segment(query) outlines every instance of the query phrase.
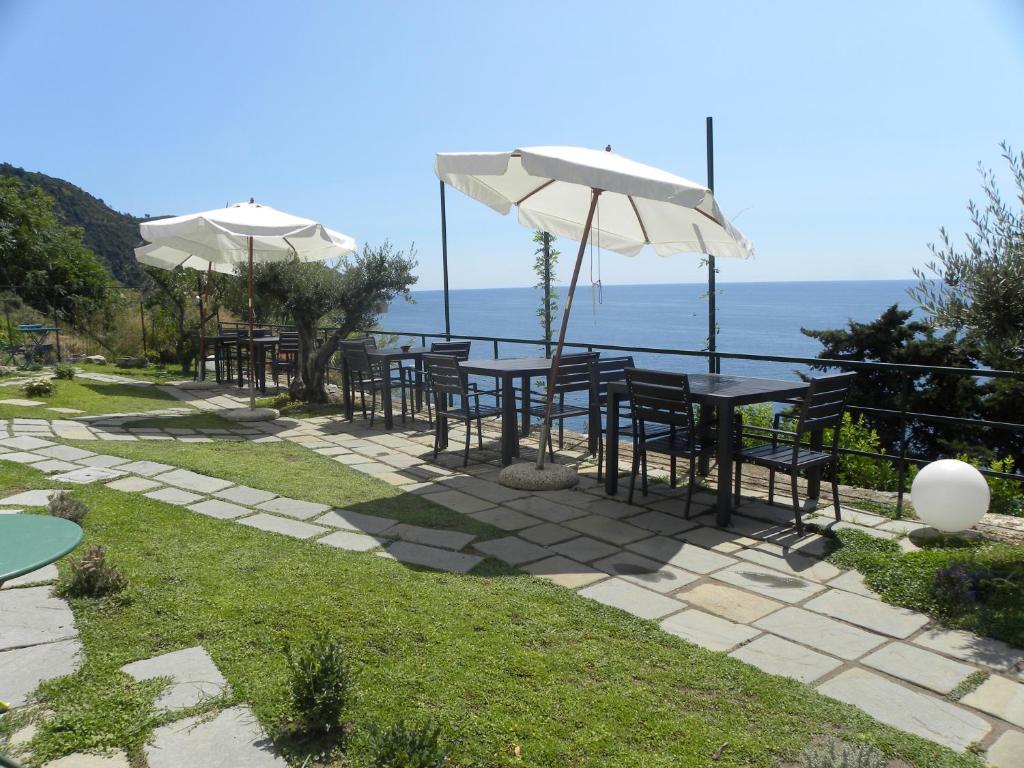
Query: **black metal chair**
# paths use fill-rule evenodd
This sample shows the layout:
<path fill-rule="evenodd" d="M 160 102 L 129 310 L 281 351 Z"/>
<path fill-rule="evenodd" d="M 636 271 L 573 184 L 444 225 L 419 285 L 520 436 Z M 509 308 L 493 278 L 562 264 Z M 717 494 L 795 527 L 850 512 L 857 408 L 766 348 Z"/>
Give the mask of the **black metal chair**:
<path fill-rule="evenodd" d="M 648 452 L 670 456 L 672 471 L 671 483 L 675 486 L 676 458 L 686 458 L 689 462 L 689 476 L 687 500 L 684 515 L 689 518 L 692 498 L 696 483 L 696 464 L 702 448 L 698 441 L 687 374 L 673 373 L 632 368 L 625 371 L 630 403 L 632 428 L 634 435 L 629 497 L 629 504 L 633 503 L 637 471 L 642 475 L 642 492 L 645 497 L 648 493 L 647 468 Z M 654 432 L 649 432 L 649 425 L 657 425 L 662 428 Z"/>
<path fill-rule="evenodd" d="M 608 384 L 614 382 L 625 382 L 627 369 L 636 367 L 632 356 L 620 356 L 622 357 L 599 358 L 596 365 L 597 383 L 597 400 L 599 413 L 602 417 L 601 432 L 602 437 L 598 449 L 598 465 L 597 478 L 600 482 L 603 478 L 603 470 L 605 443 L 604 436 L 607 432 L 607 426 Z M 620 424 L 619 435 L 632 435 L 631 422 L 631 417 L 628 409 L 620 409 L 620 420 L 630 421 L 630 426 L 624 427 Z"/>
<path fill-rule="evenodd" d="M 794 430 L 772 429 L 759 432 L 768 432 L 769 442 L 739 450 L 734 454 L 735 464 L 734 503 L 738 504 L 740 496 L 742 464 L 748 463 L 769 468 L 769 504 L 773 503 L 775 475 L 778 470 L 791 475 L 791 492 L 797 531 L 802 534 L 803 528 L 797 483 L 800 471 L 830 467 L 835 520 L 842 519 L 838 491 L 838 453 L 839 437 L 850 388 L 855 377 L 855 372 L 812 379 L 799 407 L 799 413 Z M 824 448 L 811 448 L 809 441 L 810 433 L 831 429 L 831 445 Z"/>
<path fill-rule="evenodd" d="M 597 365 L 600 353 L 592 352 L 569 354 L 561 357 L 556 380 L 552 382 L 549 374 L 547 386 L 554 391 L 555 399 L 553 403 L 550 417 L 552 421 L 558 421 L 558 446 L 561 450 L 564 445 L 564 423 L 566 419 L 581 416 L 591 416 L 591 401 L 597 397 L 598 388 Z M 530 391 L 528 413 L 543 419 L 546 414 L 546 393 Z M 585 392 L 588 400 L 584 406 L 566 402 L 566 396 L 578 392 Z M 548 446 L 550 458 L 554 460 L 554 451 L 553 440 L 549 440 Z"/>
<path fill-rule="evenodd" d="M 280 331 L 279 340 L 276 351 L 271 361 L 271 372 L 275 387 L 279 385 L 279 374 L 284 370 L 286 377 L 286 383 L 289 384 L 297 369 L 299 340 L 297 331 Z"/>
<path fill-rule="evenodd" d="M 368 389 L 371 394 L 371 400 L 369 420 L 369 428 L 374 424 L 378 392 L 382 392 L 385 385 L 385 376 L 391 376 L 390 366 L 373 361 L 367 353 L 369 345 L 366 339 L 339 342 L 339 350 L 343 354 L 348 376 L 350 402 L 354 402 L 355 394 L 359 394 L 363 418 L 366 419 L 367 413 L 365 395 Z M 389 384 L 400 390 L 402 383 L 401 378 L 391 378 Z M 402 419 L 404 423 L 405 416 L 403 411 Z"/>
<path fill-rule="evenodd" d="M 400 368 L 400 375 L 403 379 L 403 416 L 406 409 L 406 391 L 411 400 L 419 391 L 427 409 L 429 427 L 434 427 L 431 403 L 431 387 L 427 370 L 423 367 L 408 366 Z M 431 344 L 430 354 L 444 354 L 452 356 L 459 360 L 466 360 L 469 356 L 471 345 L 470 341 L 458 342 L 435 342 Z M 415 402 L 409 406 L 410 417 L 415 419 Z"/>
<path fill-rule="evenodd" d="M 189 331 L 190 343 L 196 354 L 195 357 L 196 363 L 195 367 L 194 380 L 199 380 L 203 375 L 209 371 L 209 364 L 213 362 L 214 368 L 214 373 L 217 374 L 219 362 L 215 353 L 215 343 L 205 338 L 205 360 L 204 357 L 204 351 L 200 349 L 200 336 L 197 328 Z M 219 381 L 219 374 L 216 379 Z"/>
<path fill-rule="evenodd" d="M 477 423 L 478 447 L 483 449 L 482 432 L 482 418 L 500 415 L 500 409 L 488 406 L 481 406 L 479 399 L 482 394 L 489 394 L 471 388 L 466 373 L 460 368 L 458 359 L 451 354 L 425 354 L 422 359 L 434 396 L 436 408 L 435 442 L 433 455 L 435 460 L 440 450 L 442 431 L 447 432 L 449 418 L 464 422 L 466 431 L 464 455 L 464 466 L 468 465 L 473 420 Z"/>

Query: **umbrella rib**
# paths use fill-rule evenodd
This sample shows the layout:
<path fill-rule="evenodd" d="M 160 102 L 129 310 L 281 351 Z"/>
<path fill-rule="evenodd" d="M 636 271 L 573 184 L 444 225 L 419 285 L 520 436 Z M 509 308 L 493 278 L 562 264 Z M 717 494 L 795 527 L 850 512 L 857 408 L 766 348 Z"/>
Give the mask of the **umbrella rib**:
<path fill-rule="evenodd" d="M 539 186 L 533 190 L 523 197 L 516 201 L 515 205 L 518 206 L 526 200 L 555 182 L 555 179 L 550 179 Z"/>
<path fill-rule="evenodd" d="M 651 242 L 635 202 L 631 195 L 626 195 L 631 205 L 644 238 L 645 243 L 649 244 Z"/>

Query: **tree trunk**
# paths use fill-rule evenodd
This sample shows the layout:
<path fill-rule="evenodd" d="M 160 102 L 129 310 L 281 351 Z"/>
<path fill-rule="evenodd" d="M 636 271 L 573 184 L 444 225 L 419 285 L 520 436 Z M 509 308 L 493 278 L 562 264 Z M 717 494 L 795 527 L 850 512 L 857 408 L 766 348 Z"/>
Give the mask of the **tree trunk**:
<path fill-rule="evenodd" d="M 316 343 L 317 333 L 315 322 L 298 322 L 296 328 L 298 335 L 298 349 L 296 371 L 289 388 L 289 392 L 294 399 L 311 403 L 327 403 L 326 378 L 327 367 L 330 359 L 337 347 L 338 334 L 332 334 L 319 348 Z"/>

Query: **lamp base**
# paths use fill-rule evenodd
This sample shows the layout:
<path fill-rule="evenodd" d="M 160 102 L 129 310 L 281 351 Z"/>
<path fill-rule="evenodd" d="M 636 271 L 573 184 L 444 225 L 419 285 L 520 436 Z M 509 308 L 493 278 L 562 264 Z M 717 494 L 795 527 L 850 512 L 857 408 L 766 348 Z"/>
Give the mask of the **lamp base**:
<path fill-rule="evenodd" d="M 558 490 L 571 488 L 578 484 L 579 478 L 575 469 L 559 464 L 546 464 L 543 468 L 539 469 L 531 462 L 515 463 L 501 470 L 498 480 L 501 485 L 519 490 L 540 491 Z"/>

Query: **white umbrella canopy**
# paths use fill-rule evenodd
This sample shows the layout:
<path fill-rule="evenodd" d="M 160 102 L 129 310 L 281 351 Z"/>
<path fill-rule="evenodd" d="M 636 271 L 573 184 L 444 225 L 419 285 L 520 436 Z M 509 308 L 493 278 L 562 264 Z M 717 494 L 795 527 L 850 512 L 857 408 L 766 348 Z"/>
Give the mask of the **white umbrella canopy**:
<path fill-rule="evenodd" d="M 556 380 L 575 289 L 588 239 L 593 234 L 599 246 L 632 257 L 649 244 L 661 256 L 690 252 L 747 259 L 754 254 L 751 243 L 725 219 L 709 188 L 660 169 L 637 162 L 611 152 L 578 147 L 544 146 L 515 149 L 507 152 L 465 153 L 438 153 L 434 171 L 441 180 L 506 216 L 515 205 L 520 223 L 580 242 L 551 369 L 550 379 Z M 548 386 L 544 423 L 540 436 L 537 470 L 543 468 L 545 447 L 549 437 L 554 387 Z"/>
<path fill-rule="evenodd" d="M 135 256 L 137 261 L 144 265 L 170 271 L 178 267 L 204 272 L 213 271 L 224 274 L 233 274 L 235 269 L 230 263 L 214 262 L 168 246 L 157 244 L 149 244 L 135 249 Z"/>

